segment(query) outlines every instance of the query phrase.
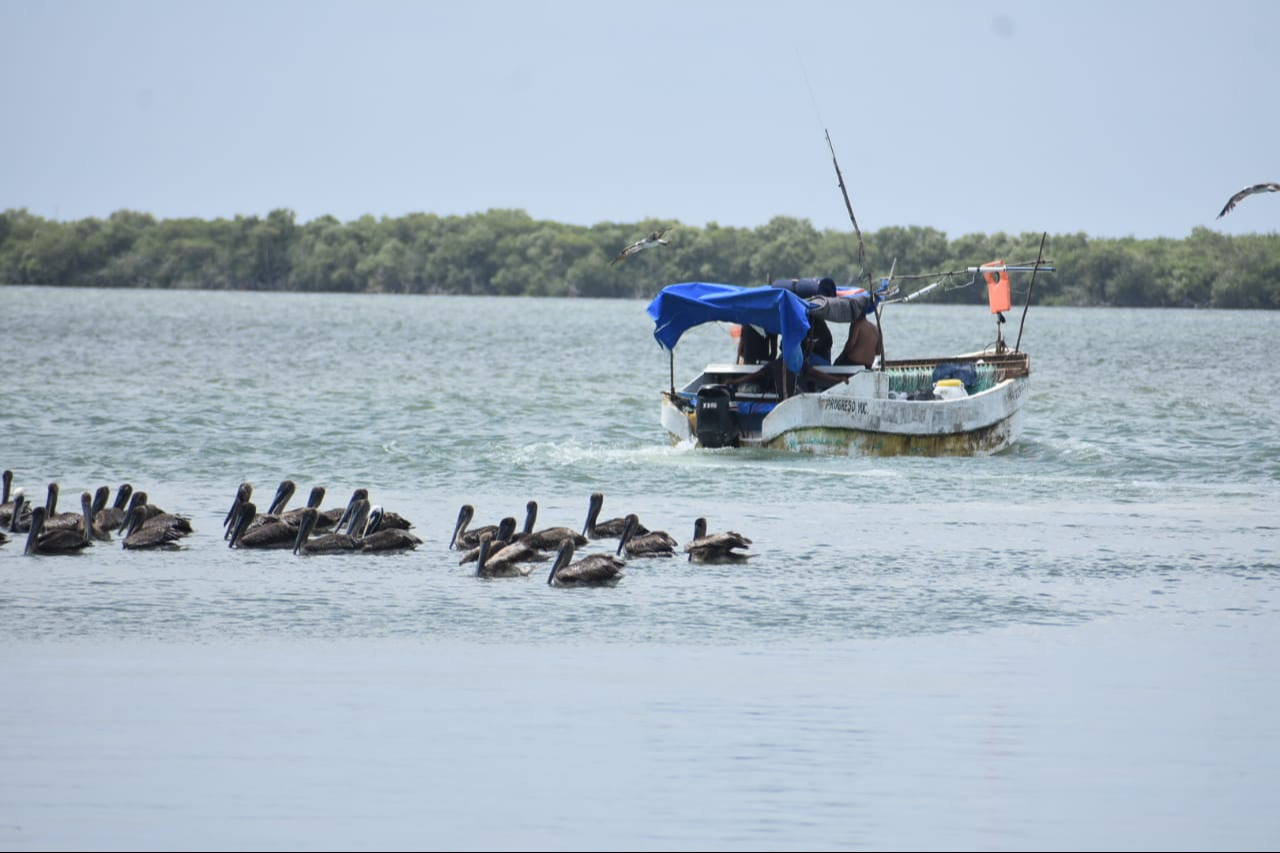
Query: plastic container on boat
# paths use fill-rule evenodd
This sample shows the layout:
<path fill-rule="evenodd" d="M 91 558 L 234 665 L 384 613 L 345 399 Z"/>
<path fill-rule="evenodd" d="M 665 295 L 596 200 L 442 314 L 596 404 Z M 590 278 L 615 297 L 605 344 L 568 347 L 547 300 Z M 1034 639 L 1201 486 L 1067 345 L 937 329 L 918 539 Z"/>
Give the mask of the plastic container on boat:
<path fill-rule="evenodd" d="M 943 379 L 934 383 L 934 392 L 935 396 L 943 400 L 958 399 L 968 396 L 960 379 Z"/>

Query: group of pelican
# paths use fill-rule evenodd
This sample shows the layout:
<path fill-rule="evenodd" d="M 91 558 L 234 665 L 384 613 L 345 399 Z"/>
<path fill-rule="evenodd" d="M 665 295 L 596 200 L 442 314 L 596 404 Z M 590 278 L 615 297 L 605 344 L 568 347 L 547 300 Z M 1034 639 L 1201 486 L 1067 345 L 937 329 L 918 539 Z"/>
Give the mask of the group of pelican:
<path fill-rule="evenodd" d="M 527 502 L 524 528 L 517 533 L 515 517 L 506 517 L 495 524 L 470 529 L 476 511 L 470 503 L 461 506 L 449 548 L 465 550 L 459 564 L 476 562 L 476 576 L 484 578 L 525 577 L 533 572 L 533 563 L 547 560 L 554 551 L 555 557 L 546 579 L 549 585 L 563 587 L 614 586 L 623 578 L 627 559 L 653 557 L 670 558 L 675 556 L 679 543 L 666 531 L 646 529 L 635 513 L 606 520 L 599 519 L 605 497 L 599 492 L 590 495 L 585 523 L 581 531 L 565 527 L 554 527 L 535 530 L 538 506 L 535 500 Z M 694 523 L 694 537 L 683 548 L 689 562 L 712 563 L 742 563 L 753 556 L 745 551 L 751 544 L 750 539 L 736 532 L 707 533 L 707 519 L 699 517 Z M 595 540 L 618 539 L 618 545 L 613 552 L 591 554 L 573 562 L 575 551 Z"/>
<path fill-rule="evenodd" d="M 112 541 L 113 532 L 120 531 L 122 548 L 133 550 L 168 547 L 194 532 L 189 518 L 168 512 L 150 503 L 146 491 L 135 491 L 130 483 L 121 484 L 110 507 L 110 486 L 102 485 L 92 494 L 85 490 L 81 495 L 81 511 L 64 513 L 57 510 L 60 488 L 57 482 L 48 483 L 44 505 L 31 505 L 22 487 L 13 487 L 13 471 L 4 470 L 0 497 L 0 545 L 7 541 L 6 533 L 27 533 L 24 549 L 25 554 L 54 555 L 77 553 L 96 543 Z"/>
<path fill-rule="evenodd" d="M 224 522 L 225 538 L 232 549 L 291 549 L 295 555 L 314 555 L 357 552 L 366 553 L 386 553 L 413 550 L 423 542 L 408 529 L 413 526 L 407 519 L 370 502 L 368 488 L 356 488 L 345 505 L 325 510 L 320 508 L 326 494 L 325 486 L 312 487 L 306 506 L 290 510 L 284 509 L 297 489 L 294 481 L 287 479 L 281 482 L 265 513 L 260 514 L 251 499 L 253 488 L 249 482 L 241 482 Z"/>
<path fill-rule="evenodd" d="M 471 503 L 462 505 L 448 547 L 463 552 L 459 564 L 475 563 L 477 578 L 527 577 L 539 562 L 553 560 L 546 582 L 553 586 L 612 586 L 622 579 L 628 559 L 675 557 L 680 545 L 668 532 L 645 528 L 635 513 L 601 520 L 604 496 L 598 492 L 590 494 L 584 526 L 537 528 L 538 502 L 528 501 L 522 530 L 510 515 L 493 524 L 471 528 L 476 513 Z M 368 488 L 356 488 L 345 504 L 322 510 L 326 488 L 312 487 L 305 507 L 287 508 L 298 487 L 288 478 L 280 483 L 265 512 L 257 512 L 251 483 L 241 482 L 223 522 L 225 541 L 233 549 L 289 549 L 296 555 L 404 552 L 423 544 L 407 519 L 370 502 Z M 6 534 L 27 533 L 24 554 L 50 555 L 78 553 L 96 543 L 109 542 L 116 531 L 125 550 L 175 548 L 194 531 L 189 517 L 165 511 L 149 502 L 147 493 L 125 483 L 118 488 L 113 503 L 108 485 L 82 494 L 80 512 L 58 512 L 59 483 L 48 483 L 45 504 L 32 507 L 22 487 L 13 487 L 13 472 L 5 470 L 0 498 L 0 545 L 9 540 Z M 751 539 L 733 531 L 708 533 L 705 517 L 694 522 L 693 538 L 682 547 L 688 561 L 700 563 L 740 563 L 750 558 Z M 617 539 L 616 548 L 574 559 L 575 553 L 595 541 Z"/>

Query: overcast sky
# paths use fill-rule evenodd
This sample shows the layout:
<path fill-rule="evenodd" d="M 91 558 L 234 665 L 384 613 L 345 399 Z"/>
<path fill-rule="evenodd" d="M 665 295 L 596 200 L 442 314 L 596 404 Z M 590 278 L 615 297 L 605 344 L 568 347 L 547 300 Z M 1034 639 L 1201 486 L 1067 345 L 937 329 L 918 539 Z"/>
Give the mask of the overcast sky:
<path fill-rule="evenodd" d="M 867 2 L 804 0 L 717 2 L 403 2 L 307 0 L 114 1 L 0 0 L 0 206 L 64 220 L 106 216 L 119 209 L 210 219 L 292 208 L 302 223 L 329 213 L 342 221 L 425 212 L 448 215 L 518 207 L 536 218 L 579 224 L 645 221 L 755 227 L 778 215 L 806 218 L 819 228 L 850 228 L 824 137 L 829 129 L 862 229 L 920 225 L 948 233 L 1084 233 L 1101 237 L 1184 237 L 1199 225 L 1235 234 L 1280 232 L 1280 193 L 1250 197 L 1220 221 L 1215 217 L 1231 194 L 1246 185 L 1280 180 L 1280 2 L 1091 2 Z"/>

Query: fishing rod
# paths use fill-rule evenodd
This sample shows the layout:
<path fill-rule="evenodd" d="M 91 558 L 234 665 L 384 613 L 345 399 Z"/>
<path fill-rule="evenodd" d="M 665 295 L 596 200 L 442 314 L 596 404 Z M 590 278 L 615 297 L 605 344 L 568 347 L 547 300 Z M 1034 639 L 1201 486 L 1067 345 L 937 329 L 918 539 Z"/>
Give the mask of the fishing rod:
<path fill-rule="evenodd" d="M 882 366 L 885 361 L 883 331 L 881 324 L 881 307 L 871 286 L 871 276 L 865 260 L 865 247 L 861 231 L 856 218 L 834 147 L 828 129 L 824 128 L 824 134 L 831 154 L 841 193 L 858 241 L 858 262 L 862 272 L 856 280 L 866 279 L 868 291 L 872 293 L 872 303 L 878 331 L 878 353 Z M 887 290 L 888 279 L 886 279 L 882 289 Z"/>
<path fill-rule="evenodd" d="M 858 241 L 858 260 L 861 270 L 858 280 L 865 278 L 870 284 L 870 275 L 866 265 L 865 256 L 865 248 L 862 235 L 851 203 L 830 135 L 828 130 L 824 128 L 824 132 L 832 158 L 840 189 Z"/>

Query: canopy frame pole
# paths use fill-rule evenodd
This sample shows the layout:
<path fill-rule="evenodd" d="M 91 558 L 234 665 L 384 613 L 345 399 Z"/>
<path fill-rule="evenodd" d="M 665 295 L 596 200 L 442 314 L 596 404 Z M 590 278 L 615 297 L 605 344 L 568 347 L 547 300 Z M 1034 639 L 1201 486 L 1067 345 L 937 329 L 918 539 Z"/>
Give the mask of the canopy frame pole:
<path fill-rule="evenodd" d="M 1047 232 L 1042 232 L 1042 238 L 1039 252 L 1035 266 L 1032 270 L 1032 274 L 1020 323 L 1019 330 L 1014 349 L 1014 353 L 1020 351 L 1020 345 L 1027 312 L 1031 300 L 1036 274 L 1041 264 L 1044 246 L 1047 236 Z"/>

